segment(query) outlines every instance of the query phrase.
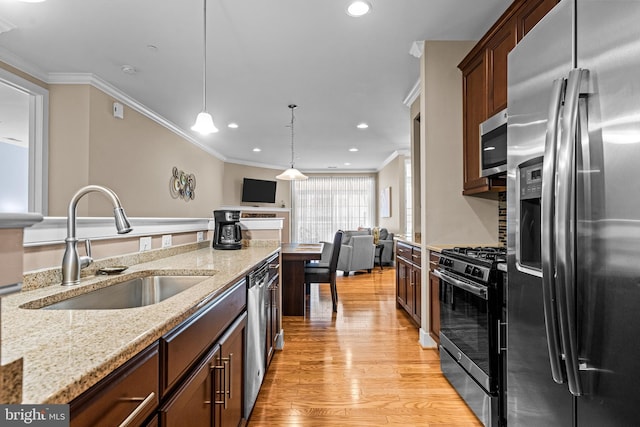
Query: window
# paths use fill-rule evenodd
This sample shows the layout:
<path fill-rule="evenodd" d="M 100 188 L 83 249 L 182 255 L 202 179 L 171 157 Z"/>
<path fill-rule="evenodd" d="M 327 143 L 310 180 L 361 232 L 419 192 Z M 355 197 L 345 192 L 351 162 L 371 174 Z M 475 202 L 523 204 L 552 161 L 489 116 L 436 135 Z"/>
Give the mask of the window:
<path fill-rule="evenodd" d="M 372 227 L 375 213 L 375 178 L 367 176 L 345 177 L 312 177 L 304 181 L 294 181 L 292 189 L 292 241 L 305 242 L 332 241 L 336 230 L 354 230 L 360 227 Z"/>
<path fill-rule="evenodd" d="M 0 167 L 13 184 L 4 187 L 0 192 L 0 212 L 33 212 L 46 215 L 48 207 L 48 157 L 47 153 L 48 129 L 48 90 L 0 68 L 0 111 L 2 118 L 0 122 Z"/>

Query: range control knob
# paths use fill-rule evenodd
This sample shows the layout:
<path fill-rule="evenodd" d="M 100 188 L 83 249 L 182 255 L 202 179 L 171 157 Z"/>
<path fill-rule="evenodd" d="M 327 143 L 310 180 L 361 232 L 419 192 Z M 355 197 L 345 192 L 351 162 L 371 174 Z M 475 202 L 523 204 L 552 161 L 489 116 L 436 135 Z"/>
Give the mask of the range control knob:
<path fill-rule="evenodd" d="M 476 277 L 482 277 L 483 275 L 481 268 L 475 267 L 473 269 L 472 275 Z"/>

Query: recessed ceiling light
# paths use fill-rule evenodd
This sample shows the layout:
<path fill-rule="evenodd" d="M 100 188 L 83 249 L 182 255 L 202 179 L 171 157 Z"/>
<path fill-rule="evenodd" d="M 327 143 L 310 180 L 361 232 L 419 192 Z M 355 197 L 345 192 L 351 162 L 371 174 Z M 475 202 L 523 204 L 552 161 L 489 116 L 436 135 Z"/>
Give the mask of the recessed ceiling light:
<path fill-rule="evenodd" d="M 357 128 L 360 129 L 365 129 L 369 127 L 367 123 L 361 123 L 357 125 Z"/>
<path fill-rule="evenodd" d="M 240 126 L 237 124 L 238 123 L 232 122 L 228 124 L 228 127 L 234 129 L 236 129 Z"/>
<path fill-rule="evenodd" d="M 326 168 L 331 169 L 337 169 L 337 166 L 329 166 Z"/>
<path fill-rule="evenodd" d="M 355 17 L 359 17 L 364 15 L 370 12 L 371 8 L 371 4 L 367 1 L 361 0 L 356 0 L 351 3 L 347 8 L 347 12 L 350 16 Z"/>
<path fill-rule="evenodd" d="M 257 148 L 253 148 L 253 152 L 261 152 L 261 149 L 256 147 Z"/>
<path fill-rule="evenodd" d="M 355 148 L 350 148 L 349 151 L 351 152 L 355 152 L 359 151 L 358 148 L 357 148 L 353 147 Z"/>
<path fill-rule="evenodd" d="M 344 166 L 349 166 L 352 164 L 348 162 L 346 162 L 345 161 Z"/>
<path fill-rule="evenodd" d="M 46 1 L 47 0 L 19 0 L 19 1 L 27 3 L 38 3 Z"/>

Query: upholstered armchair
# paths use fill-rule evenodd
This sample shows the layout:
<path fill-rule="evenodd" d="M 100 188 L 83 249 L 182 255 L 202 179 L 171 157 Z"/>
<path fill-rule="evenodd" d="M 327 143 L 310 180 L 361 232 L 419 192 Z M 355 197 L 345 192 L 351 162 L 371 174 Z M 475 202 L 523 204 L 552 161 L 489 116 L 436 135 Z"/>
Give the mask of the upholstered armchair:
<path fill-rule="evenodd" d="M 379 238 L 378 243 L 384 246 L 382 253 L 381 263 L 385 265 L 389 265 L 393 264 L 394 260 L 394 234 L 388 232 L 387 228 L 381 228 L 379 231 Z"/>
<path fill-rule="evenodd" d="M 348 276 L 351 271 L 366 270 L 370 273 L 374 265 L 375 247 L 373 243 L 373 236 L 367 231 L 345 231 L 339 256 L 337 270 L 343 271 L 344 276 Z"/>

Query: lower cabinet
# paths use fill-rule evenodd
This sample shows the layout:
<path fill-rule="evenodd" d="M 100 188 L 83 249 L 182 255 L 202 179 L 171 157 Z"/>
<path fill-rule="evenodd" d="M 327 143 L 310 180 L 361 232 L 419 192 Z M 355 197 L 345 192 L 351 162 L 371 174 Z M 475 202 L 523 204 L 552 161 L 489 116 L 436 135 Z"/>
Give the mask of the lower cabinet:
<path fill-rule="evenodd" d="M 269 275 L 267 285 L 267 293 L 265 298 L 266 304 L 266 343 L 266 366 L 268 367 L 275 353 L 278 338 L 280 322 L 280 306 L 279 301 L 280 275 L 279 273 L 280 263 L 279 255 L 268 260 L 269 268 Z"/>
<path fill-rule="evenodd" d="M 213 349 L 208 352 L 200 363 L 173 396 L 159 411 L 160 422 L 162 426 L 183 426 L 202 427 L 214 425 L 214 412 L 216 408 L 213 398 L 216 370 L 220 356 L 220 346 L 216 345 Z"/>
<path fill-rule="evenodd" d="M 158 379 L 159 367 L 158 344 L 154 344 L 134 357 L 70 403 L 71 426 L 100 426 L 109 427 L 123 425 L 135 426 L 144 425 L 145 420 L 155 412 L 159 402 L 159 383 Z"/>
<path fill-rule="evenodd" d="M 398 308 L 403 308 L 409 315 L 412 320 L 420 327 L 421 322 L 421 300 L 422 296 L 421 281 L 421 248 L 402 242 L 398 242 L 396 249 L 396 304 Z"/>
<path fill-rule="evenodd" d="M 71 427 L 117 426 L 196 427 L 202 426 L 235 427 L 247 422 L 243 418 L 247 317 L 247 290 L 245 277 L 236 279 L 235 284 L 155 342 L 70 403 Z M 271 266 L 267 308 L 269 321 L 266 328 L 268 362 L 272 358 L 280 324 L 279 285 L 279 254 L 267 260 Z"/>
<path fill-rule="evenodd" d="M 175 393 L 161 408 L 159 412 L 161 426 L 191 426 L 195 427 L 228 426 L 238 426 L 242 419 L 244 347 L 247 315 L 245 313 L 229 328 L 225 334 L 201 360 Z"/>
<path fill-rule="evenodd" d="M 429 286 L 428 286 L 430 310 L 429 335 L 439 346 L 440 320 L 440 280 L 433 272 L 438 265 L 439 259 L 440 258 L 438 252 L 431 251 L 429 255 Z"/>
<path fill-rule="evenodd" d="M 216 369 L 217 373 L 216 380 L 214 387 L 215 391 L 216 410 L 214 414 L 214 426 L 238 426 L 242 420 L 244 396 L 244 378 L 243 374 L 246 336 L 247 315 L 246 313 L 233 324 L 219 341 L 220 349 L 220 358 L 217 363 Z"/>

